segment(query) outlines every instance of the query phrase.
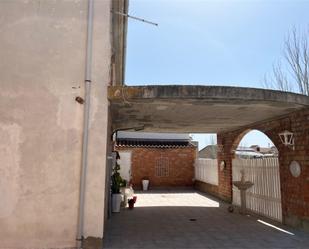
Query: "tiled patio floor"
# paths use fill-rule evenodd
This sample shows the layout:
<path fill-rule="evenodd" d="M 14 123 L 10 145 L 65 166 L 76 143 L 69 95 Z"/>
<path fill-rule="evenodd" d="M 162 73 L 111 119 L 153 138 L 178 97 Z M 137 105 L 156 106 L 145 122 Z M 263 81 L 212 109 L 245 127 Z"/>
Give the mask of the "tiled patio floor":
<path fill-rule="evenodd" d="M 104 248 L 197 248 L 264 248 L 292 248 L 309 248 L 309 234 L 304 232 L 297 231 L 288 227 L 278 226 L 286 231 L 281 231 L 264 223 L 258 222 L 259 218 L 251 216 L 242 216 L 236 211 L 230 214 L 227 210 L 228 205 L 224 203 L 219 202 L 215 199 L 194 191 L 170 192 L 168 191 L 160 192 L 141 192 L 137 193 L 137 201 L 136 206 L 133 210 L 123 209 L 117 214 L 113 214 L 112 219 L 109 220 L 104 241 Z M 269 223 L 268 219 L 261 219 L 265 221 Z"/>

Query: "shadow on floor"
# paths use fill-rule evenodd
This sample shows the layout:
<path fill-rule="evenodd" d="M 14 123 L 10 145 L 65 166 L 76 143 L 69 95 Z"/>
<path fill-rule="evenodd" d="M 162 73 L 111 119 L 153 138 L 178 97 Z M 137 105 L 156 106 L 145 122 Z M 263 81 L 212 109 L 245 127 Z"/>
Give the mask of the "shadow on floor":
<path fill-rule="evenodd" d="M 289 229 L 290 234 L 276 229 L 265 224 L 257 222 L 257 218 L 253 217 L 240 215 L 236 212 L 230 214 L 227 210 L 228 205 L 213 198 L 197 192 L 191 191 L 180 192 L 176 191 L 169 192 L 159 191 L 144 193 L 137 193 L 139 205 L 132 210 L 127 209 L 123 209 L 120 213 L 114 214 L 108 223 L 104 240 L 104 248 L 218 248 L 309 248 L 309 240 L 308 235 L 300 232 Z M 171 206 L 160 206 L 160 202 L 164 204 L 171 204 Z M 281 228 L 286 230 L 286 227 L 281 226 Z"/>

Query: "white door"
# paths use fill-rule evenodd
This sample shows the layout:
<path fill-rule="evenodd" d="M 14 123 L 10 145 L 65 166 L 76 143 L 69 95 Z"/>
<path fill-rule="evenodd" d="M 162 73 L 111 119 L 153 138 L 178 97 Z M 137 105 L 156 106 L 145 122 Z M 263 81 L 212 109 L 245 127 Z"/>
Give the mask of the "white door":
<path fill-rule="evenodd" d="M 131 179 L 131 151 L 121 151 L 119 152 L 120 158 L 118 161 L 118 162 L 120 166 L 120 171 L 119 171 L 122 178 L 126 180 L 128 183 Z"/>

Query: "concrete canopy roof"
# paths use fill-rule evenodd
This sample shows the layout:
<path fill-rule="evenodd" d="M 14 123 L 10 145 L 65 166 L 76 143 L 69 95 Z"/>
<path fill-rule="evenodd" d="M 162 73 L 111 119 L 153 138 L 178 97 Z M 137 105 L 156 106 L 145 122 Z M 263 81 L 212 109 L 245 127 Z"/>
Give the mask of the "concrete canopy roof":
<path fill-rule="evenodd" d="M 212 86 L 178 85 L 151 85 L 147 86 L 119 86 L 109 87 L 108 97 L 110 101 L 110 108 L 112 116 L 113 130 L 126 129 L 144 126 L 144 131 L 159 132 L 181 132 L 204 133 L 216 133 L 233 130 L 259 122 L 276 118 L 303 108 L 309 107 L 309 97 L 303 95 L 278 91 L 251 88 Z"/>

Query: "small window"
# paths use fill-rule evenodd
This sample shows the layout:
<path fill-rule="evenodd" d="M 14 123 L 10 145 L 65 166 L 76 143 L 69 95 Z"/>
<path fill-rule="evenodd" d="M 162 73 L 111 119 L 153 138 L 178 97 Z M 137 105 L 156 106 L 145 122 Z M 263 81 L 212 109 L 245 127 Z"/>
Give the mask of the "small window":
<path fill-rule="evenodd" d="M 156 164 L 155 165 L 155 175 L 158 177 L 168 177 L 169 175 L 169 161 L 168 157 L 162 157 L 162 156 L 160 157 L 155 159 Z"/>

